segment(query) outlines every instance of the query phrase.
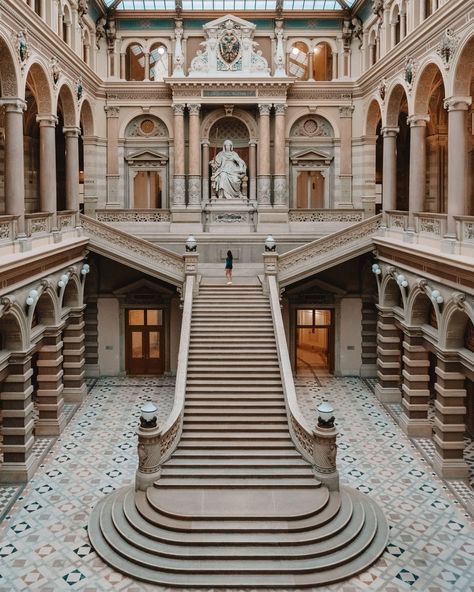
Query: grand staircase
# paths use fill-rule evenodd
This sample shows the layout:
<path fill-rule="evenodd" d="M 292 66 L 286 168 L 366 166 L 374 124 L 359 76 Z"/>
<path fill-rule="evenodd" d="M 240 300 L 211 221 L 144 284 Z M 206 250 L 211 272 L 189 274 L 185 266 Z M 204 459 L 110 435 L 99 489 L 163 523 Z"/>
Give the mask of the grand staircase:
<path fill-rule="evenodd" d="M 89 534 L 93 547 L 108 564 L 136 579 L 186 590 L 194 588 L 213 590 L 220 588 L 289 589 L 311 587 L 344 579 L 366 569 L 384 550 L 389 532 L 380 508 L 369 498 L 348 488 L 331 492 L 315 478 L 312 468 L 298 453 L 289 434 L 270 305 L 259 284 L 248 282 L 244 285 L 224 285 L 202 284 L 193 304 L 183 429 L 180 443 L 171 458 L 163 465 L 161 478 L 145 491 L 135 491 L 132 485 L 104 498 L 93 511 L 89 525 Z"/>

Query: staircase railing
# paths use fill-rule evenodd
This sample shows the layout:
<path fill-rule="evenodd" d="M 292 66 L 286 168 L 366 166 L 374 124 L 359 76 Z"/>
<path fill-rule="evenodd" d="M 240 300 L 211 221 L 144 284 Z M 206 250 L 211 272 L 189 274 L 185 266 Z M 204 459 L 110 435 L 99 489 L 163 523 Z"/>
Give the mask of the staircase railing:
<path fill-rule="evenodd" d="M 372 239 L 380 227 L 383 215 L 379 214 L 349 227 L 291 250 L 279 256 L 278 261 L 278 279 L 281 285 L 286 285 L 291 282 L 297 281 L 325 268 L 335 262 L 344 262 L 348 257 L 352 258 L 369 250 L 372 244 Z"/>
<path fill-rule="evenodd" d="M 89 239 L 93 250 L 117 261 L 126 263 L 137 269 L 160 278 L 174 285 L 182 286 L 184 281 L 184 272 L 185 264 L 182 256 L 150 242 L 84 215 L 81 215 L 81 223 L 84 233 Z"/>
<path fill-rule="evenodd" d="M 311 427 L 307 423 L 299 408 L 297 400 L 292 370 L 284 328 L 280 305 L 279 291 L 275 275 L 267 276 L 269 292 L 269 298 L 271 307 L 277 351 L 279 360 L 282 385 L 285 397 L 285 401 L 289 423 L 289 428 L 292 439 L 299 451 L 305 459 L 312 463 L 314 462 L 314 456 L 315 438 Z"/>

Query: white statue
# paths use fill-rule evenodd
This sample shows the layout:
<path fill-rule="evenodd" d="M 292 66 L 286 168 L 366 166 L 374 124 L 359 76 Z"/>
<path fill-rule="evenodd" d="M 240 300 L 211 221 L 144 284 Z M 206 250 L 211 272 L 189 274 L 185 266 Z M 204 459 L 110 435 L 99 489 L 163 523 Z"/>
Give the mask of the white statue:
<path fill-rule="evenodd" d="M 218 198 L 233 199 L 237 199 L 246 197 L 242 193 L 242 182 L 246 174 L 246 164 L 237 153 L 233 151 L 233 144 L 231 140 L 225 140 L 223 144 L 223 148 L 210 163 L 212 170 L 211 181 L 211 185 L 215 193 Z"/>

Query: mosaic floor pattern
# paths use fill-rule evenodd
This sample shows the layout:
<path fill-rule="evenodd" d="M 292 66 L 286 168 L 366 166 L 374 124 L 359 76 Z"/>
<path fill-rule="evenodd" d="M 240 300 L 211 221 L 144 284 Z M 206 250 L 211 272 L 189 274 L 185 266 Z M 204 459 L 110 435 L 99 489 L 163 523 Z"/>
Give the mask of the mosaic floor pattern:
<path fill-rule="evenodd" d="M 139 592 L 165 589 L 136 582 L 113 571 L 98 558 L 89 545 L 86 527 L 89 513 L 100 497 L 133 480 L 136 464 L 136 428 L 142 402 L 150 398 L 158 404 L 160 421 L 166 417 L 172 406 L 173 384 L 171 379 L 121 378 L 99 378 L 61 437 L 51 449 L 33 479 L 24 489 L 2 525 L 0 544 L 0 592 L 36 591 L 43 592 L 75 591 L 92 592 L 112 591 Z M 370 570 L 346 582 L 317 589 L 322 591 L 353 592 L 363 590 L 392 592 L 415 590 L 426 592 L 474 591 L 474 529 L 462 507 L 453 497 L 444 482 L 433 473 L 424 458 L 378 402 L 364 381 L 356 378 L 338 379 L 322 377 L 319 381 L 299 379 L 297 389 L 301 407 L 309 421 L 315 422 L 317 404 L 326 397 L 333 402 L 340 431 L 338 461 L 342 481 L 371 496 L 384 507 L 391 529 L 390 541 L 386 552 Z"/>

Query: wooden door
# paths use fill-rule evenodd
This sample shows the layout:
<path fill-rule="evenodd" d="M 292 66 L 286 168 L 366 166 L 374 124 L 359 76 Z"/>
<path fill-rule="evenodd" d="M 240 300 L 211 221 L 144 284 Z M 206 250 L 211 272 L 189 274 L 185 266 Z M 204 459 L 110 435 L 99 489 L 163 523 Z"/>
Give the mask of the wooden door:
<path fill-rule="evenodd" d="M 148 375 L 146 374 L 159 375 L 164 373 L 164 353 L 165 352 L 164 341 L 163 310 L 150 308 L 148 309 L 126 309 L 126 368 L 127 374 L 136 375 Z"/>

